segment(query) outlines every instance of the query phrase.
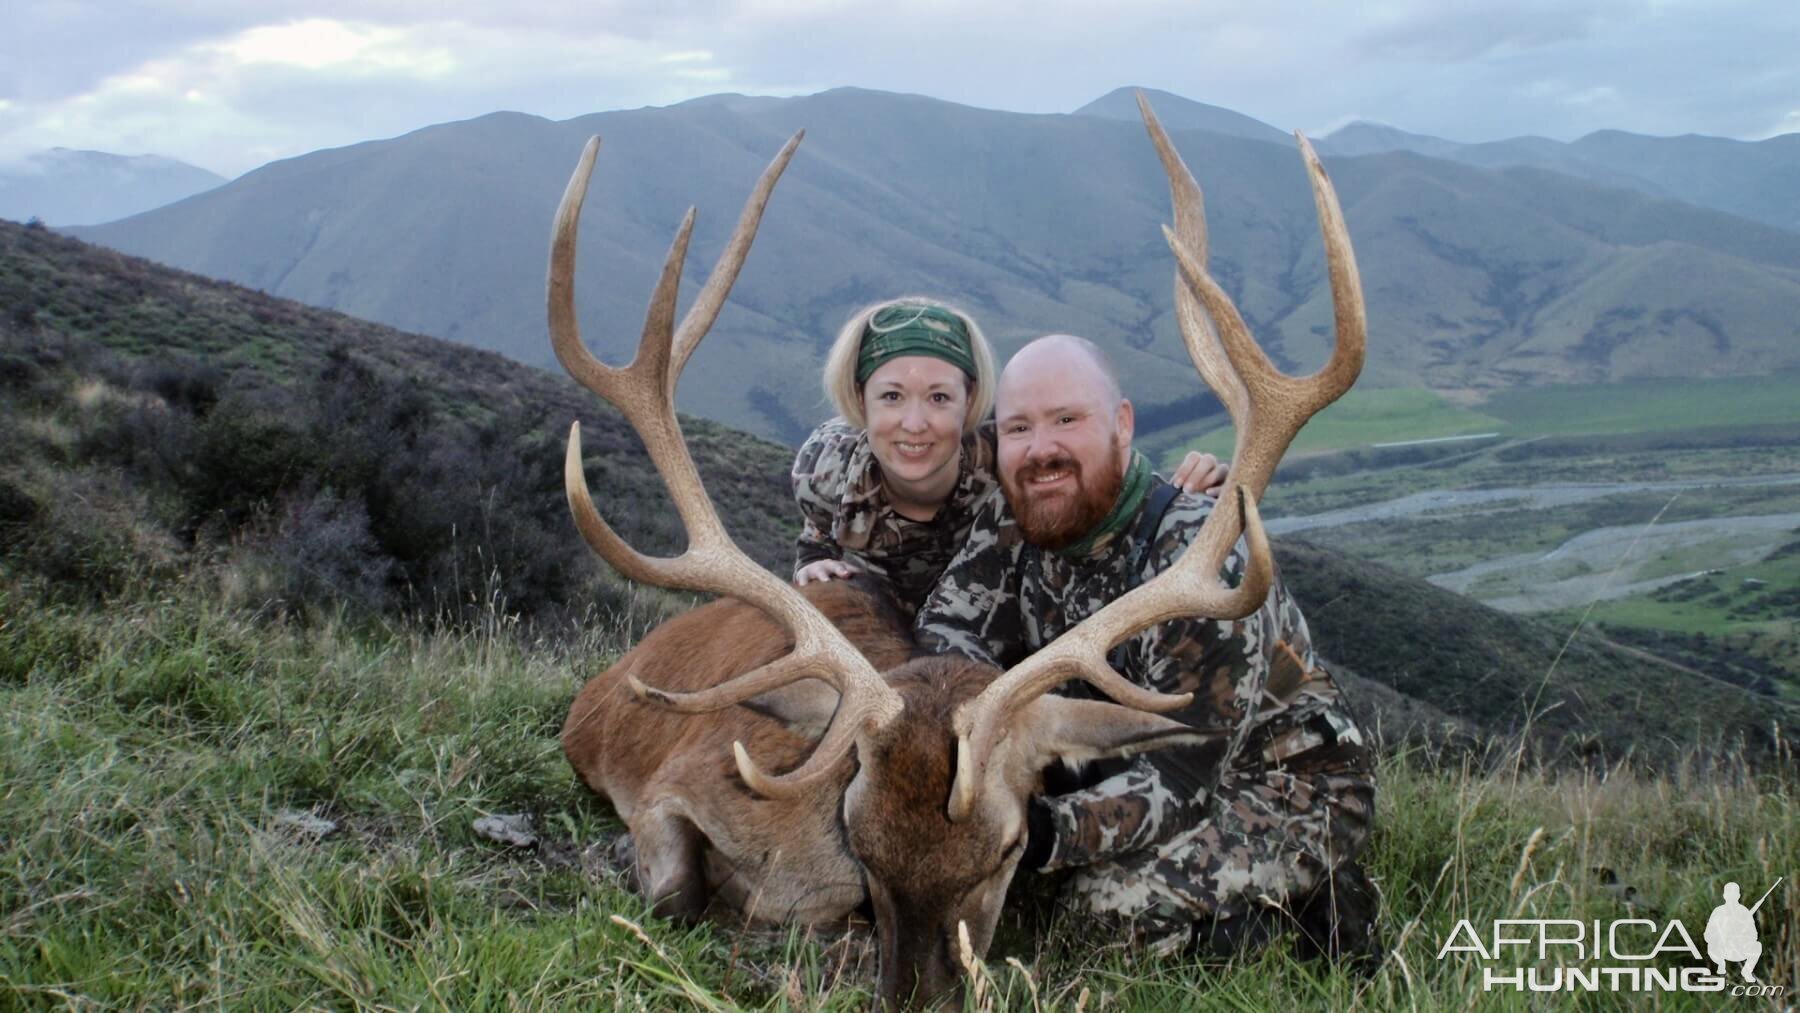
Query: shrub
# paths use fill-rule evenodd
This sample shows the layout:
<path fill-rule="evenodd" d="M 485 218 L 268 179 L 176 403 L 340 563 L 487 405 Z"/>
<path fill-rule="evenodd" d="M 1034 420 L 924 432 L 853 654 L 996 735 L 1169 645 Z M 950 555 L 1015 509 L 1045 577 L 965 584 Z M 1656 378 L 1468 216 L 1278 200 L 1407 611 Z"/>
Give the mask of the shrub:
<path fill-rule="evenodd" d="M 389 606 L 392 597 L 388 584 L 394 561 L 384 556 L 369 531 L 367 513 L 360 501 L 345 501 L 328 489 L 313 495 L 290 495 L 278 510 L 278 522 L 259 553 L 273 571 L 275 594 L 293 606 L 316 611 L 342 606 L 354 611 L 376 613 Z"/>
<path fill-rule="evenodd" d="M 188 534 L 201 523 L 222 524 L 227 531 L 241 528 L 281 493 L 296 487 L 317 471 L 322 453 L 299 410 L 289 411 L 286 399 L 271 391 L 252 393 L 240 390 L 226 394 L 218 408 L 197 426 L 191 469 L 184 477 L 189 511 Z"/>
<path fill-rule="evenodd" d="M 131 373 L 132 388 L 154 392 L 165 404 L 202 418 L 218 403 L 226 377 L 217 367 L 186 355 L 177 354 L 142 363 Z"/>

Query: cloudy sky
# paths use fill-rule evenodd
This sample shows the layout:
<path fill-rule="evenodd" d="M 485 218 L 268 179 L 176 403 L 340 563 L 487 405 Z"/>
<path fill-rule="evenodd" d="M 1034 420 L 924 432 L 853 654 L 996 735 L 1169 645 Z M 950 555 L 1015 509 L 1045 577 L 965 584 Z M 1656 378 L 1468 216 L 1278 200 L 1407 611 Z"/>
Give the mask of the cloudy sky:
<path fill-rule="evenodd" d="M 663 104 L 722 91 L 791 96 L 843 85 L 917 93 L 988 108 L 1066 113 L 1123 84 L 1151 86 L 1316 134 L 1360 118 L 1468 142 L 1535 133 L 1564 140 L 1607 127 L 1664 135 L 1690 132 L 1754 140 L 1800 130 L 1800 0 L 1264 0 L 1158 0 L 876 3 L 871 0 L 512 0 L 499 4 L 469 0 L 15 0 L 0 10 L 0 161 L 52 146 L 170 155 L 230 176 L 282 157 L 508 108 L 558 119 L 604 110 Z"/>

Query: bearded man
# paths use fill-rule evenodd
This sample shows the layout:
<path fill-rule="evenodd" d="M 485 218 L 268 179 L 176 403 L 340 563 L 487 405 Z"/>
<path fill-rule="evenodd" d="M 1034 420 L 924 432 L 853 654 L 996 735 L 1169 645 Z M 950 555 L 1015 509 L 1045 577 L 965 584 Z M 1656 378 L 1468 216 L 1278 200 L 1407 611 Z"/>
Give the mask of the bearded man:
<path fill-rule="evenodd" d="M 1190 706 L 1169 716 L 1219 736 L 1219 744 L 1172 748 L 1089 768 L 1074 784 L 1055 784 L 1059 771 L 1047 772 L 1047 792 L 1031 801 L 1029 843 L 1020 868 L 1067 872 L 1063 893 L 1079 909 L 1123 923 L 1158 951 L 1187 947 L 1224 954 L 1259 944 L 1284 927 L 1299 928 L 1298 952 L 1375 960 L 1381 952 L 1374 931 L 1375 893 L 1356 863 L 1374 815 L 1370 751 L 1330 675 L 1315 658 L 1300 610 L 1277 577 L 1262 608 L 1237 622 L 1192 617 L 1152 626 L 1115 648 L 1110 662 L 1128 679 L 1167 694 L 1194 693 Z M 1086 339 L 1056 334 L 1032 342 L 1009 361 L 997 388 L 999 488 L 976 508 L 973 530 L 915 620 L 920 644 L 1008 668 L 1175 561 L 1215 507 L 1208 497 L 1173 492 L 1132 447 L 1133 413 L 1104 354 Z M 1226 566 L 1233 583 L 1242 575 L 1245 552 L 1242 541 Z"/>

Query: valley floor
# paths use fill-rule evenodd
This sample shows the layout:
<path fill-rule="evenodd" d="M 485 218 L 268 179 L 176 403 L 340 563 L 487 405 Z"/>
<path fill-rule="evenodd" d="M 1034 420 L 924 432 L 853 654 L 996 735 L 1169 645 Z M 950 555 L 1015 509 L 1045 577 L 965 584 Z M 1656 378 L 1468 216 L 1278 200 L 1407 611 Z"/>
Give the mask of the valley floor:
<path fill-rule="evenodd" d="M 1304 539 L 1375 561 L 1510 612 L 1536 615 L 1622 641 L 1766 694 L 1800 700 L 1800 377 L 1778 375 L 1675 383 L 1666 382 L 1508 391 L 1461 416 L 1419 392 L 1369 392 L 1328 430 L 1329 444 L 1289 462 L 1270 488 L 1266 508 L 1272 534 Z M 1187 443 L 1151 436 L 1165 460 Z M 1214 435 L 1198 443 L 1229 453 Z"/>

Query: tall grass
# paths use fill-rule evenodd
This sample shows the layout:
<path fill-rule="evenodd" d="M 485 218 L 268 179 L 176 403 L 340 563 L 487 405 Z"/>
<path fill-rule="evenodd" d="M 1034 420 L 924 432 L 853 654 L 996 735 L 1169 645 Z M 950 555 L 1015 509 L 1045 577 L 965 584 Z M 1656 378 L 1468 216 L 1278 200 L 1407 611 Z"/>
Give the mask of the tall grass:
<path fill-rule="evenodd" d="M 601 628 L 577 643 L 527 642 L 502 619 L 461 629 L 266 621 L 209 593 L 140 594 L 103 603 L 68 603 L 9 577 L 0 581 L 0 1008 L 860 1008 L 868 1002 L 872 961 L 863 935 L 684 928 L 655 920 L 598 857 L 617 822 L 574 782 L 554 738 L 578 683 L 618 650 L 624 631 Z M 1046 885 L 1024 878 L 995 950 L 971 964 L 971 1006 L 1020 1009 L 1426 1009 L 1474 1004 L 1540 1008 L 1550 1001 L 1482 991 L 1479 960 L 1435 956 L 1457 919 L 1523 918 L 1680 917 L 1697 937 L 1726 880 L 1741 882 L 1748 902 L 1779 875 L 1790 877 L 1760 913 L 1764 981 L 1800 981 L 1800 831 L 1793 765 L 1759 776 L 1724 758 L 1697 756 L 1655 778 L 1620 769 L 1511 772 L 1505 757 L 1472 758 L 1450 768 L 1395 754 L 1382 760 L 1379 826 L 1367 863 L 1385 897 L 1390 960 L 1372 976 L 1296 962 L 1284 947 L 1208 965 L 1136 951 L 1043 903 Z M 531 813 L 543 838 L 534 850 L 505 849 L 473 834 L 472 820 L 492 812 Z M 1629 909 L 1601 881 L 1603 867 L 1641 892 Z M 1569 1000 L 1587 1008 L 1636 1008 L 1638 997 L 1605 995 Z M 1699 1008 L 1712 998 L 1671 995 L 1664 1008 Z M 299 816 L 336 824 L 322 836 Z"/>

